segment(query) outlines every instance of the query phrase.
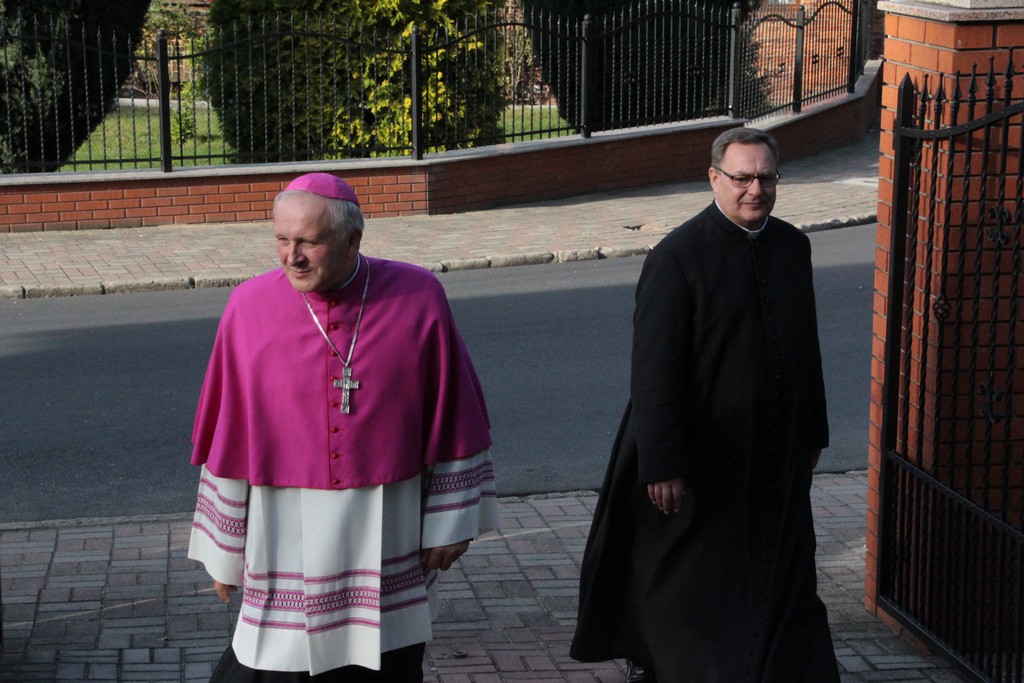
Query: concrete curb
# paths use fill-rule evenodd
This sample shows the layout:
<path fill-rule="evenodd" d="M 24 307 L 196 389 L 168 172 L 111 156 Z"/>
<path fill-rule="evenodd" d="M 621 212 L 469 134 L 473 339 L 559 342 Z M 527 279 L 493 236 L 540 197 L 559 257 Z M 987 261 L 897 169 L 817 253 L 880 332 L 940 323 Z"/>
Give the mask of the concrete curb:
<path fill-rule="evenodd" d="M 232 287 L 260 274 L 253 273 L 245 276 L 210 274 L 203 275 L 157 278 L 148 280 L 101 282 L 93 284 L 59 285 L 0 285 L 0 299 L 55 298 L 88 295 L 123 294 L 198 289 Z M 652 244 L 636 247 L 596 247 L 548 252 L 501 254 L 484 257 L 463 258 L 417 264 L 435 273 L 469 270 L 585 261 L 646 255 L 657 241 Z M 877 221 L 875 214 L 862 214 L 813 223 L 796 224 L 797 228 L 807 233 L 857 226 Z"/>

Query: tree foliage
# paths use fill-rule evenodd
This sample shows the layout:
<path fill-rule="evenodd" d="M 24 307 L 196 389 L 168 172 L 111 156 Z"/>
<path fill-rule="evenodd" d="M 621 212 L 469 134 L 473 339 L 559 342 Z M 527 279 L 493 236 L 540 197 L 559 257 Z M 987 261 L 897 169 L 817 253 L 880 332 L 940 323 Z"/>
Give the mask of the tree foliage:
<path fill-rule="evenodd" d="M 150 0 L 4 0 L 0 5 L 0 113 L 0 172 L 54 171 L 70 157 L 116 103 L 118 90 L 131 73 L 131 48 L 138 40 Z"/>
<path fill-rule="evenodd" d="M 633 125 L 676 121 L 724 114 L 728 106 L 728 11 L 734 0 L 711 0 L 705 3 L 662 0 L 523 0 L 526 7 L 537 15 L 550 14 L 561 18 L 554 25 L 559 35 L 557 50 L 548 50 L 542 65 L 544 78 L 556 93 L 560 116 L 577 128 L 594 131 L 628 122 Z M 587 65 L 580 63 L 582 28 L 582 21 L 588 14 L 591 20 Z M 543 31 L 534 30 L 536 43 L 551 43 L 552 39 Z M 581 73 L 586 66 L 587 92 L 581 92 Z M 716 15 L 719 20 L 705 18 Z"/>
<path fill-rule="evenodd" d="M 280 161 L 372 155 L 409 147 L 411 126 L 409 46 L 414 25 L 419 29 L 425 47 L 421 56 L 421 90 L 424 96 L 423 125 L 426 140 L 440 139 L 442 131 L 458 130 L 467 146 L 493 135 L 502 109 L 496 96 L 498 63 L 473 36 L 453 43 L 441 36 L 458 33 L 462 22 L 491 5 L 471 0 L 312 0 L 215 0 L 210 11 L 211 47 L 207 70 L 211 99 L 220 116 L 226 139 L 237 149 L 238 161 Z"/>

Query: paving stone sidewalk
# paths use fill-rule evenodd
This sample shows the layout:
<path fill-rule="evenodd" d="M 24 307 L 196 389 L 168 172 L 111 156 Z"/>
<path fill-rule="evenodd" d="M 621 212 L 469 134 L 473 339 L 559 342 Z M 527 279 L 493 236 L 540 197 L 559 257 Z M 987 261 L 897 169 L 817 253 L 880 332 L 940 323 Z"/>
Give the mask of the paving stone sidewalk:
<path fill-rule="evenodd" d="M 362 251 L 373 256 L 409 261 L 436 271 L 612 257 L 646 253 L 664 234 L 711 202 L 706 181 L 678 183 L 451 215 L 400 217 L 368 220 Z M 65 232 L 0 234 L 0 298 L 82 295 L 231 285 L 278 266 L 268 221 L 252 223 L 156 226 L 144 228 Z M 774 215 L 811 230 L 873 222 L 877 211 L 878 133 L 867 133 L 858 143 L 780 165 L 783 178 Z"/>
<path fill-rule="evenodd" d="M 0 660 L 0 681 L 206 681 L 228 641 L 238 606 L 219 603 L 201 566 L 185 558 L 191 517 L 179 516 L 0 526 L 0 563 L 3 581 L 5 650 Z M 624 673 L 621 661 L 587 665 L 570 660 L 567 653 L 575 622 L 578 570 L 597 496 L 591 491 L 501 499 L 502 531 L 482 537 L 442 580 L 442 612 L 425 660 L 426 683 L 479 683 L 549 681 L 621 683 Z M 827 605 L 844 682 L 957 682 L 962 680 L 944 661 L 919 653 L 863 610 L 866 472 L 816 476 L 812 492 L 818 542 L 819 590 Z"/>

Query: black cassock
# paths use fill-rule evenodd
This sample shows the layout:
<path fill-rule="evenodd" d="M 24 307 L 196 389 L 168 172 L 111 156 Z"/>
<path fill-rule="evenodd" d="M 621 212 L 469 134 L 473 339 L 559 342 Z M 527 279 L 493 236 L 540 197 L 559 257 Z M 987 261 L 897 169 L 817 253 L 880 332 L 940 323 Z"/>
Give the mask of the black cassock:
<path fill-rule="evenodd" d="M 729 221 L 714 204 L 667 236 L 647 257 L 637 288 L 632 359 L 631 398 L 618 433 L 585 552 L 581 573 L 579 619 L 570 654 L 580 661 L 632 658 L 652 667 L 660 683 L 764 683 L 837 682 L 839 678 L 824 605 L 817 596 L 810 494 L 812 452 L 828 445 L 828 431 L 808 238 L 794 227 L 772 217 L 756 239 Z M 664 516 L 649 501 L 645 484 L 683 477 L 686 489 L 682 513 Z"/>

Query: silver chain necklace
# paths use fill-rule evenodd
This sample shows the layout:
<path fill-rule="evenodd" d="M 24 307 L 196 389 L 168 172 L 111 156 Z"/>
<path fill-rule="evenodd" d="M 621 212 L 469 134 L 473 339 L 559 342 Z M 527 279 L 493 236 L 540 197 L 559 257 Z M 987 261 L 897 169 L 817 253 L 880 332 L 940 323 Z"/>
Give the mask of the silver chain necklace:
<path fill-rule="evenodd" d="M 350 366 L 356 345 L 366 302 L 370 276 L 370 268 L 368 260 L 362 258 L 367 270 L 360 307 L 356 322 L 347 357 L 343 357 L 322 326 L 305 293 L 300 293 L 312 318 L 324 339 L 343 365 L 342 377 L 333 379 L 333 386 L 342 389 L 342 398 L 340 412 L 347 415 L 351 412 L 350 399 L 350 390 L 360 388 L 360 381 L 352 379 L 352 370 Z"/>

